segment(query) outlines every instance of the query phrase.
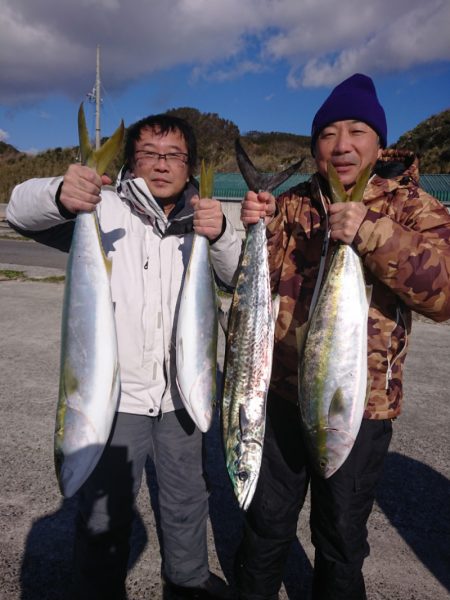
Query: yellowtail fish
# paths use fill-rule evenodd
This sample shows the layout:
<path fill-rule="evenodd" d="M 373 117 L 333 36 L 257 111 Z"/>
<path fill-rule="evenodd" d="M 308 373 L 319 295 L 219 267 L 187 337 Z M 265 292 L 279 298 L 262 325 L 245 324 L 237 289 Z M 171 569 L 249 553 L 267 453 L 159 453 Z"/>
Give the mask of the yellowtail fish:
<path fill-rule="evenodd" d="M 90 475 L 97 463 L 108 439 L 117 407 L 120 387 L 117 345 L 114 312 L 110 288 L 111 262 L 105 255 L 101 242 L 97 215 L 95 211 L 78 213 L 76 219 L 67 267 L 62 319 L 59 396 L 57 410 L 54 439 L 55 469 L 61 493 L 66 497 L 73 496 Z M 90 146 L 83 108 L 81 104 L 78 116 L 81 162 L 102 174 L 121 148 L 124 131 L 123 122 L 112 136 L 95 152 Z"/>
<path fill-rule="evenodd" d="M 236 286 L 233 297 L 228 327 L 222 409 L 222 429 L 227 469 L 240 507 L 245 511 L 250 504 L 255 491 L 260 469 L 265 430 L 266 400 L 270 381 L 276 311 L 272 303 L 265 223 L 261 218 L 259 222 L 248 227 Z M 237 139 L 236 154 L 239 167 L 250 190 L 257 192 L 261 190 L 272 191 L 290 177 L 300 167 L 300 161 L 279 174 L 269 176 L 258 173 Z"/>
<path fill-rule="evenodd" d="M 176 353 L 177 381 L 184 407 L 200 431 L 205 432 L 210 428 L 216 401 L 216 384 L 218 325 L 218 312 L 215 282 L 210 260 L 208 238 L 202 235 L 194 234 L 190 257 L 184 279 L 177 322 L 176 339 Z M 200 198 L 211 198 L 213 191 L 213 170 L 211 165 L 207 170 L 202 161 L 200 180 Z"/>
<path fill-rule="evenodd" d="M 306 335 L 299 334 L 299 403 L 302 423 L 313 461 L 319 473 L 325 478 L 332 476 L 346 460 L 353 446 L 362 421 L 368 390 L 367 359 L 367 330 L 370 289 L 366 287 L 362 263 L 352 246 L 344 243 L 338 243 L 334 252 L 316 303 L 305 329 Z M 361 201 L 370 173 L 370 166 L 361 174 L 351 194 L 347 194 L 334 167 L 329 163 L 328 174 L 332 202 Z"/>

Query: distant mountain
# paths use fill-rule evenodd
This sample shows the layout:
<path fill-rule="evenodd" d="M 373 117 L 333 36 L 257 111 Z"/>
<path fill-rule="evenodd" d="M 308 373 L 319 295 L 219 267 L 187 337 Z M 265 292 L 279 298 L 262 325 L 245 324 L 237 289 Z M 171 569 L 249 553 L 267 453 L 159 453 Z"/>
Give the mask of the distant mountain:
<path fill-rule="evenodd" d="M 314 172 L 314 162 L 310 154 L 310 137 L 280 132 L 263 132 L 253 131 L 242 134 L 236 124 L 213 113 L 202 113 L 196 109 L 187 107 L 170 109 L 168 113 L 187 119 L 193 127 L 197 135 L 199 162 L 203 159 L 213 164 L 216 172 L 238 172 L 234 151 L 234 141 L 239 136 L 243 146 L 257 168 L 268 173 L 285 168 L 302 157 L 306 158 L 301 169 L 304 174 Z M 56 148 L 32 155 L 21 152 L 5 142 L 0 142 L 0 202 L 4 203 L 8 201 L 11 191 L 16 184 L 33 177 L 49 177 L 63 174 L 69 165 L 77 160 L 78 148 Z M 420 173 L 450 173 L 450 110 L 447 110 L 424 121 L 411 131 L 403 135 L 393 147 L 412 149 L 420 155 Z M 123 161 L 120 155 L 109 170 L 109 175 L 114 179 Z"/>
<path fill-rule="evenodd" d="M 19 151 L 11 145 L 6 143 L 2 141 L 0 141 L 0 156 L 4 156 L 8 155 L 13 156 L 19 154 Z"/>
<path fill-rule="evenodd" d="M 422 122 L 412 130 L 402 135 L 393 147 L 412 150 L 420 157 L 420 169 L 421 173 L 450 173 L 450 108 L 438 114 L 433 116 Z"/>

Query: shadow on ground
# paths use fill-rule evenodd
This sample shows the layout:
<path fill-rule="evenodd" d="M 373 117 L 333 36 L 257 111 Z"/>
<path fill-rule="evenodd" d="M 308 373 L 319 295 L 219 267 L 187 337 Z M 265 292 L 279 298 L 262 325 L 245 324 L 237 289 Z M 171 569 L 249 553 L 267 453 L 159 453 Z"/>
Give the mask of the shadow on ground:
<path fill-rule="evenodd" d="M 445 588 L 450 591 L 450 480 L 425 464 L 398 453 L 393 452 L 388 454 L 382 479 L 378 487 L 377 502 L 394 528 L 410 547 L 422 563 Z"/>
<path fill-rule="evenodd" d="M 426 465 L 397 453 L 388 453 L 384 472 L 377 494 L 377 502 L 392 525 L 409 545 L 418 558 L 444 587 L 450 591 L 450 481 Z M 58 511 L 35 521 L 29 533 L 21 567 L 21 600 L 60 600 L 66 596 L 71 576 L 72 547 L 77 497 L 63 501 Z M 217 418 L 206 438 L 207 453 L 206 468 L 211 491 L 210 502 L 210 515 L 217 555 L 222 569 L 228 580 L 233 583 L 233 558 L 241 537 L 242 515 L 237 505 L 225 467 L 218 420 Z M 300 541 L 296 540 L 292 547 L 284 575 L 284 584 L 288 596 L 291 600 L 306 597 L 311 588 L 312 568 Z M 132 539 L 132 548 L 129 569 L 137 562 L 148 541 L 146 528 L 137 512 Z M 146 478 L 152 505 L 158 525 L 157 488 L 152 463 L 146 467 Z"/>

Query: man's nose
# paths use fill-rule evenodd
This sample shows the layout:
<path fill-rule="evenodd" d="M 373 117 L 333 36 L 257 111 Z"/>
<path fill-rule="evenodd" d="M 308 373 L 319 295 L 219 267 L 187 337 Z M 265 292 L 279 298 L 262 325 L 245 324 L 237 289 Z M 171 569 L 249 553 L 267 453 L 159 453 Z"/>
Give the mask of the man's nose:
<path fill-rule="evenodd" d="M 334 152 L 339 153 L 343 153 L 347 152 L 351 150 L 351 139 L 348 133 L 342 131 L 337 134 L 335 139 Z"/>

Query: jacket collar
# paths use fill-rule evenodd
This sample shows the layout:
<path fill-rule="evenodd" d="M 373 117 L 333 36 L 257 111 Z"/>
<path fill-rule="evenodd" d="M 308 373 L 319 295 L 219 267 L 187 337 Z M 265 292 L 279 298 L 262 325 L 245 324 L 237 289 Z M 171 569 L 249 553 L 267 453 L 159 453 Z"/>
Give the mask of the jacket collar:
<path fill-rule="evenodd" d="M 118 175 L 116 183 L 116 190 L 119 196 L 131 204 L 138 213 L 146 215 L 161 237 L 168 235 L 182 235 L 193 231 L 193 210 L 190 203 L 191 198 L 199 192 L 194 178 L 190 179 L 178 200 L 174 208 L 168 216 L 167 216 L 149 190 L 143 178 L 134 178 L 125 165 Z"/>

